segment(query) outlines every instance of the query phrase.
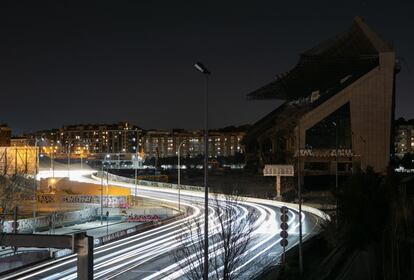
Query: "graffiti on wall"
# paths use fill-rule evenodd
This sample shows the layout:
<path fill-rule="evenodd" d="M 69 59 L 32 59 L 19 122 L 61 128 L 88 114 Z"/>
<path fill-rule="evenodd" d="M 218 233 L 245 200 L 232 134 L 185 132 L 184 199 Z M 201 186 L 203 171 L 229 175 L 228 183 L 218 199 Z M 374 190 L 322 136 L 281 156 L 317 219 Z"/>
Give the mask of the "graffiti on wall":
<path fill-rule="evenodd" d="M 17 228 L 19 233 L 31 232 L 35 225 L 37 229 L 43 228 L 47 228 L 53 225 L 53 227 L 61 227 L 65 225 L 74 223 L 78 222 L 82 222 L 94 220 L 98 212 L 98 208 L 87 208 L 85 209 L 76 211 L 64 212 L 56 212 L 50 215 L 46 216 L 38 217 L 34 219 L 33 218 L 27 219 L 19 219 Z M 0 231 L 4 232 L 9 233 L 13 232 L 13 221 L 4 221 L 2 228 Z"/>
<path fill-rule="evenodd" d="M 37 195 L 37 202 L 41 204 L 61 203 L 66 204 L 79 204 L 77 203 L 99 204 L 100 206 L 101 200 L 101 196 L 97 195 L 61 195 L 45 194 Z M 128 199 L 126 196 L 107 196 L 103 195 L 103 205 L 106 207 L 114 207 L 125 208 L 129 206 Z"/>

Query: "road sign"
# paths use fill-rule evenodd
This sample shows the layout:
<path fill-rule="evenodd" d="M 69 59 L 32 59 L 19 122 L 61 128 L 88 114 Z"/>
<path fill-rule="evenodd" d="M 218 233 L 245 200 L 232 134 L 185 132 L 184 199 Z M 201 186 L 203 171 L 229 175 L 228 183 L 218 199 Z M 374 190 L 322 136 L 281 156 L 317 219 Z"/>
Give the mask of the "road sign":
<path fill-rule="evenodd" d="M 288 215 L 284 214 L 282 214 L 280 218 L 281 221 L 283 222 L 287 222 L 289 218 Z"/>
<path fill-rule="evenodd" d="M 289 228 L 288 224 L 285 222 L 283 222 L 280 224 L 280 228 L 285 231 Z"/>
<path fill-rule="evenodd" d="M 293 165 L 265 165 L 263 172 L 264 176 L 294 176 L 294 169 Z"/>
<path fill-rule="evenodd" d="M 286 206 L 282 206 L 280 209 L 281 213 L 283 214 L 287 214 L 288 212 L 288 208 Z"/>
<path fill-rule="evenodd" d="M 288 244 L 288 240 L 286 239 L 282 239 L 280 242 L 280 244 L 282 247 L 286 247 Z"/>
<path fill-rule="evenodd" d="M 288 211 L 288 208 L 284 206 L 280 208 L 281 214 L 280 218 L 281 222 L 280 228 L 281 228 L 280 236 L 281 238 L 280 244 L 283 248 L 282 261 L 282 265 L 284 265 L 285 261 L 285 248 L 288 244 L 288 239 L 287 241 L 288 236 L 289 236 L 287 231 L 288 227 L 288 225 L 287 223 L 289 219 L 289 216 L 287 215 Z"/>

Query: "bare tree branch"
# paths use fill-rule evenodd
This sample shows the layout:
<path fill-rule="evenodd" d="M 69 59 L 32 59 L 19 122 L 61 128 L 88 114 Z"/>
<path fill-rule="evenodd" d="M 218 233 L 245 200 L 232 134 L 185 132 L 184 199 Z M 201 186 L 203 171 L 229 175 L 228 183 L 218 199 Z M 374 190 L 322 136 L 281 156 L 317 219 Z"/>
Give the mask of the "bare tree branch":
<path fill-rule="evenodd" d="M 209 277 L 213 279 L 219 279 L 228 280 L 237 279 L 247 268 L 236 270 L 241 267 L 244 261 L 243 255 L 247 250 L 251 240 L 253 230 L 254 222 L 256 218 L 252 210 L 245 206 L 237 195 L 226 195 L 222 197 L 216 196 L 213 201 L 209 228 Z M 183 226 L 182 231 L 178 238 L 179 244 L 177 249 L 174 253 L 174 259 L 179 265 L 185 278 L 190 279 L 202 279 L 203 275 L 203 268 L 204 232 L 203 233 L 204 224 L 199 220 L 195 219 L 189 221 Z"/>

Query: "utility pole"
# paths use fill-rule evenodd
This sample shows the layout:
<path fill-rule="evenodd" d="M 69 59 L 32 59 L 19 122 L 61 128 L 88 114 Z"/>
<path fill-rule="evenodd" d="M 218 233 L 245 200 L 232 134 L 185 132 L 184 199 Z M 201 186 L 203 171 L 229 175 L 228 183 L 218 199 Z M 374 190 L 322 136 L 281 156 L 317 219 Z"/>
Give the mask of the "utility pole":
<path fill-rule="evenodd" d="M 337 121 L 332 121 L 332 123 L 335 127 L 335 190 L 338 194 L 338 127 L 339 123 L 338 120 L 338 116 L 336 120 Z M 338 199 L 336 199 L 336 203 L 335 214 L 336 215 L 335 220 L 336 225 L 338 228 Z"/>
<path fill-rule="evenodd" d="M 36 155 L 35 161 L 35 165 L 33 179 L 33 233 L 35 233 L 36 229 L 36 223 L 37 197 L 37 178 L 36 178 L 39 171 L 39 161 L 38 144 L 38 140 L 40 139 L 35 138 L 35 157 Z"/>
<path fill-rule="evenodd" d="M 299 252 L 299 268 L 300 274 L 302 277 L 303 271 L 303 265 L 302 246 L 302 204 L 301 183 L 301 171 L 300 173 L 301 167 L 301 159 L 300 161 L 301 155 L 300 151 L 301 145 L 301 140 L 300 133 L 301 135 L 300 125 L 300 120 L 299 118 L 298 125 L 298 167 L 297 171 L 298 179 L 298 190 L 299 210 L 299 248 L 298 246 Z"/>
<path fill-rule="evenodd" d="M 106 206 L 107 207 L 109 207 L 109 173 L 107 169 L 106 176 L 106 203 L 107 201 Z"/>
<path fill-rule="evenodd" d="M 68 140 L 67 158 L 67 166 L 68 176 L 68 180 L 70 177 L 70 162 L 71 146 L 71 140 Z"/>
<path fill-rule="evenodd" d="M 52 176 L 53 180 L 55 178 L 54 169 L 54 153 L 53 148 L 51 148 L 50 153 L 51 166 Z"/>
<path fill-rule="evenodd" d="M 109 233 L 108 227 L 109 219 L 109 212 L 107 209 L 106 214 L 106 234 L 108 237 Z"/>
<path fill-rule="evenodd" d="M 137 201 L 137 183 L 138 185 L 137 178 L 138 174 L 137 170 L 139 161 L 139 133 L 137 128 L 136 130 L 136 147 L 135 152 L 136 150 L 135 159 L 135 174 L 134 178 L 135 188 L 135 195 L 134 193 L 135 199 L 134 197 L 134 202 Z"/>
<path fill-rule="evenodd" d="M 101 191 L 100 208 L 101 208 L 100 215 L 101 225 L 103 225 L 103 183 L 104 169 L 104 165 L 103 167 L 104 162 L 102 160 L 101 167 Z"/>
<path fill-rule="evenodd" d="M 181 168 L 180 155 L 180 150 L 182 145 L 184 144 L 185 140 L 184 140 L 179 144 L 177 153 L 178 159 L 178 176 L 177 180 L 178 190 L 178 209 L 180 212 L 180 197 L 181 181 L 180 176 L 181 176 L 180 172 Z"/>
<path fill-rule="evenodd" d="M 209 145 L 208 138 L 208 78 L 211 73 L 202 63 L 198 62 L 193 65 L 196 69 L 205 75 L 205 115 L 204 144 L 204 186 L 205 190 L 204 203 L 204 212 L 205 210 L 204 217 L 204 254 L 203 275 L 203 279 L 208 280 L 209 263 L 208 250 L 209 245 L 208 236 L 208 176 L 208 143 Z"/>
<path fill-rule="evenodd" d="M 17 234 L 18 232 L 18 206 L 16 205 L 13 210 L 13 234 Z M 16 253 L 18 249 L 18 247 L 16 246 L 14 246 L 14 253 Z"/>

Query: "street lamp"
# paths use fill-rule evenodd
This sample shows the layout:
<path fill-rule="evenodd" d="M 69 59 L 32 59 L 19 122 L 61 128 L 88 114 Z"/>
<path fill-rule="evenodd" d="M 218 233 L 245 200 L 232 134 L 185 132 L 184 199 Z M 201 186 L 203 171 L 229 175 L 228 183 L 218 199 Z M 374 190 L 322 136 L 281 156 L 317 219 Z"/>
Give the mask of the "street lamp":
<path fill-rule="evenodd" d="M 336 191 L 338 188 L 338 126 L 336 122 L 334 121 L 332 121 L 332 123 L 335 127 L 335 148 L 336 152 L 335 155 L 336 159 L 335 170 L 335 183 Z"/>
<path fill-rule="evenodd" d="M 204 230 L 204 264 L 203 279 L 208 280 L 208 220 L 208 184 L 207 186 L 208 180 L 208 78 L 211 73 L 202 63 L 198 62 L 194 64 L 195 68 L 203 74 L 205 75 L 205 120 L 204 143 L 204 186 L 205 190 L 204 207 L 205 207 L 204 220 L 205 225 Z"/>
<path fill-rule="evenodd" d="M 50 168 L 52 172 L 52 178 L 55 178 L 54 161 L 54 147 L 53 147 L 50 145 L 49 153 L 50 157 Z"/>
<path fill-rule="evenodd" d="M 180 211 L 180 182 L 181 184 L 180 177 L 181 164 L 180 161 L 180 150 L 181 146 L 185 143 L 185 140 L 183 140 L 179 145 L 177 149 L 178 161 L 178 210 Z"/>
<path fill-rule="evenodd" d="M 335 127 L 335 151 L 336 149 L 335 155 L 336 159 L 335 168 L 335 189 L 337 193 L 338 191 L 338 123 L 334 121 L 332 121 L 332 123 Z M 336 200 L 336 223 L 338 226 L 338 200 Z"/>
<path fill-rule="evenodd" d="M 35 165 L 33 179 L 33 190 L 34 194 L 33 203 L 33 233 L 35 233 L 36 229 L 36 223 L 37 195 L 37 178 L 36 178 L 39 171 L 39 159 L 38 144 L 39 140 L 41 141 L 44 139 L 41 139 L 35 138 L 35 154 L 36 156 L 35 161 Z"/>
<path fill-rule="evenodd" d="M 138 181 L 137 176 L 138 178 L 138 172 L 137 170 L 139 166 L 139 131 L 140 130 L 136 129 L 136 135 L 135 142 L 136 140 L 135 153 L 135 164 L 133 160 L 133 163 L 135 168 L 134 181 L 135 185 L 134 204 L 136 206 L 135 202 L 137 201 L 137 193 Z"/>
<path fill-rule="evenodd" d="M 68 179 L 70 179 L 70 160 L 71 148 L 71 144 L 72 140 L 68 140 L 67 156 L 67 167 L 68 175 Z"/>
<path fill-rule="evenodd" d="M 301 178 L 301 152 L 301 132 L 300 119 L 298 122 L 298 164 L 297 171 L 298 196 L 299 224 L 299 244 L 298 248 L 299 252 L 299 270 L 301 276 L 303 272 L 303 265 L 302 244 L 302 196 L 301 183 L 302 185 Z"/>
<path fill-rule="evenodd" d="M 103 178 L 104 170 L 103 168 L 104 162 L 102 159 L 101 168 L 101 225 L 103 225 Z"/>

